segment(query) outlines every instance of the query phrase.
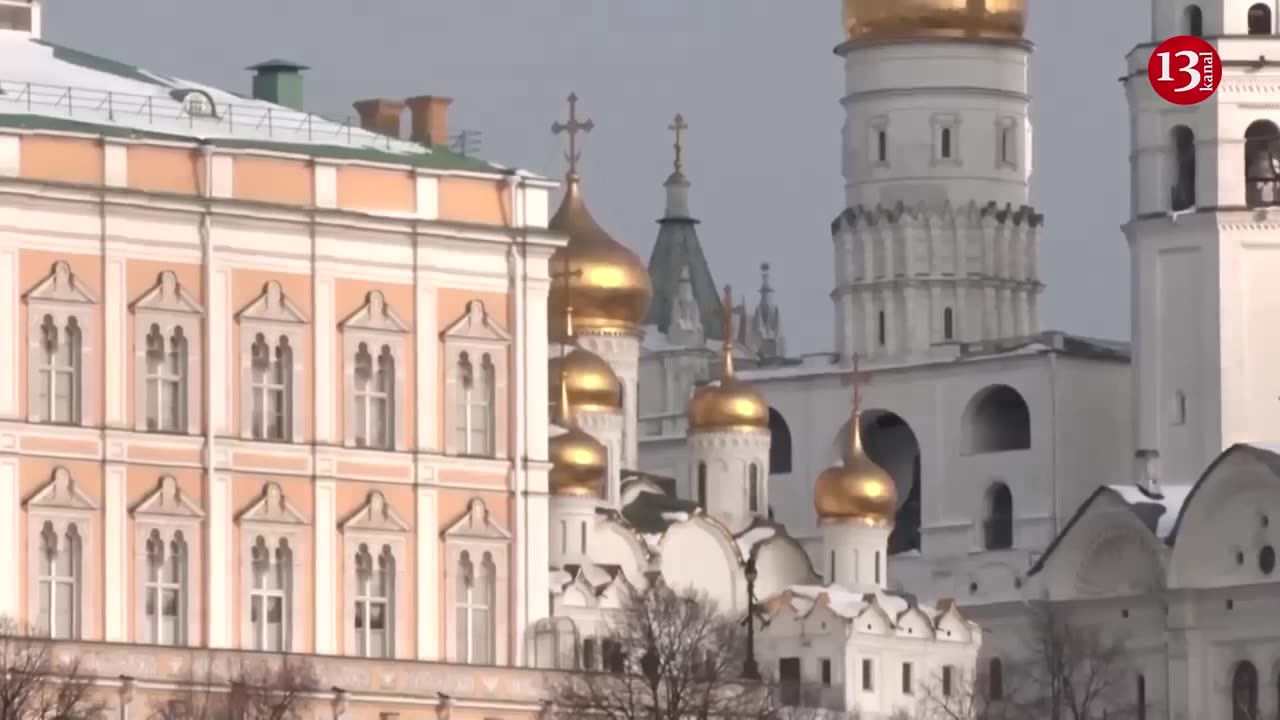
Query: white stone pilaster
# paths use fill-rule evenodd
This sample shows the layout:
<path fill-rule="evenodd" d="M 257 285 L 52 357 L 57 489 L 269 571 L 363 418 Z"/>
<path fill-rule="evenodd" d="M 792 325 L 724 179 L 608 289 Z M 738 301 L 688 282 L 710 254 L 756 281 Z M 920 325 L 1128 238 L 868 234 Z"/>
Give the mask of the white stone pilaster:
<path fill-rule="evenodd" d="M 128 159 L 128 153 L 127 146 L 116 142 L 108 141 L 104 143 L 103 170 L 104 185 L 111 187 L 123 187 L 127 185 Z"/>
<path fill-rule="evenodd" d="M 211 159 L 211 193 L 213 197 L 222 198 L 232 197 L 234 193 L 234 159 L 228 155 L 212 154 Z"/>
<path fill-rule="evenodd" d="M 550 616 L 550 599 L 549 572 L 550 562 L 548 541 L 550 536 L 549 517 L 549 505 L 547 492 L 548 472 L 545 465 L 529 468 L 527 475 L 528 489 L 523 499 L 527 521 L 525 538 L 520 538 L 528 565 L 531 569 L 528 575 L 525 609 L 517 628 L 518 650 L 521 654 L 517 656 L 520 665 L 525 663 L 523 644 L 529 624 Z"/>
<path fill-rule="evenodd" d="M 415 179 L 415 206 L 416 214 L 420 219 L 432 220 L 439 219 L 439 180 L 435 176 L 427 175 L 418 175 Z"/>
<path fill-rule="evenodd" d="M 103 506 L 104 528 L 104 566 L 103 571 L 104 639 L 108 642 L 127 642 L 127 609 L 130 605 L 128 588 L 129 564 L 126 551 L 127 543 L 127 481 L 125 465 L 108 464 L 105 470 Z"/>
<path fill-rule="evenodd" d="M 208 538 L 208 588 L 209 626 L 208 630 L 209 646 L 216 648 L 233 648 L 234 629 L 231 624 L 234 585 L 232 580 L 234 572 L 231 550 L 232 542 L 232 482 L 230 474 L 210 471 L 208 485 L 208 513 L 206 517 L 206 526 Z"/>
<path fill-rule="evenodd" d="M 16 457 L 0 458 L 0 577 L 6 578 L 6 582 L 0 583 L 0 616 L 20 618 L 20 583 L 18 579 L 22 577 L 19 549 L 21 547 L 19 530 L 20 508 L 18 465 Z"/>
<path fill-rule="evenodd" d="M 337 521 L 336 516 L 336 481 L 330 478 L 323 478 L 316 481 L 314 492 L 315 513 L 314 520 L 314 551 L 315 555 L 314 592 L 315 651 L 319 654 L 337 654 L 336 620 L 335 601 L 337 597 L 336 572 L 338 565 L 336 546 Z"/>
<path fill-rule="evenodd" d="M 127 423 L 127 389 L 132 386 L 127 377 L 127 355 L 130 351 L 124 344 L 129 301 L 126 296 L 124 259 L 108 256 L 105 263 L 105 283 L 103 309 L 105 321 L 105 336 L 103 340 L 104 356 L 103 362 L 106 405 L 104 409 L 105 424 L 110 427 L 124 427 Z"/>
<path fill-rule="evenodd" d="M 206 355 L 212 390 L 210 396 L 212 423 L 216 434 L 223 435 L 231 434 L 229 392 L 236 387 L 228 371 L 231 348 L 231 339 L 230 276 L 230 270 L 224 267 L 215 267 L 212 273 L 212 287 L 208 289 L 206 310 L 211 332 L 210 343 Z"/>
<path fill-rule="evenodd" d="M 19 319 L 18 257 L 16 249 L 0 249 L 0 287 L 9 288 L 8 292 L 0 293 L 0 338 L 17 338 Z M 17 342 L 9 342 L 7 348 L 0 352 L 0 417 L 13 418 L 19 415 L 18 390 L 21 386 L 18 373 L 19 361 L 18 354 L 24 350 Z"/>
<path fill-rule="evenodd" d="M 547 296 L 549 285 L 546 281 L 537 281 L 529 279 L 525 310 L 526 344 L 525 355 L 529 378 L 545 379 L 548 362 Z M 549 429 L 549 412 L 526 412 L 528 445 L 526 449 L 527 458 L 546 459 L 548 450 L 547 437 Z M 549 408 L 548 383 L 531 380 L 525 388 L 526 408 Z"/>
<path fill-rule="evenodd" d="M 336 336 L 336 326 L 334 306 L 334 278 L 327 273 L 318 274 L 314 280 L 314 321 L 313 330 L 315 337 L 315 390 L 314 407 L 316 440 L 320 443 L 335 443 L 341 438 L 341 432 L 338 426 L 335 399 L 335 369 L 334 365 Z"/>
<path fill-rule="evenodd" d="M 417 383 L 416 388 L 417 448 L 424 451 L 434 450 L 440 447 L 438 423 L 439 395 L 441 390 L 437 381 L 439 346 L 436 289 L 426 275 L 420 271 L 418 275 L 415 303 Z"/>
<path fill-rule="evenodd" d="M 442 658 L 441 645 L 438 631 L 440 624 L 439 592 L 435 591 L 443 577 L 439 571 L 439 533 L 437 493 L 434 488 L 420 486 L 417 490 L 415 527 L 417 540 L 415 551 L 417 566 L 417 587 L 431 590 L 416 592 L 417 635 L 417 659 L 425 661 L 434 661 Z"/>
<path fill-rule="evenodd" d="M 20 137 L 16 135 L 0 135 L 0 176 L 17 176 L 20 171 Z"/>

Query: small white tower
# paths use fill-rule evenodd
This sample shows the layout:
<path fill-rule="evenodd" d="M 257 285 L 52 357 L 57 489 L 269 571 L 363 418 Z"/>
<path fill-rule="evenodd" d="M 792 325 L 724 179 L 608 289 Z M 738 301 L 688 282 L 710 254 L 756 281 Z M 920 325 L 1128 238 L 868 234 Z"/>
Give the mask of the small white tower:
<path fill-rule="evenodd" d="M 1280 377 L 1273 368 L 1280 346 L 1275 309 L 1280 306 L 1280 178 L 1280 70 L 1277 65 L 1280 49 L 1274 3 L 1251 0 L 1151 0 L 1152 36 L 1127 55 L 1125 81 L 1131 119 L 1131 218 L 1124 228 L 1131 254 L 1134 450 L 1139 483 L 1155 478 L 1166 486 L 1192 484 L 1221 450 L 1240 442 L 1274 442 L 1280 435 Z M 1177 107 L 1156 96 L 1147 79 L 1148 59 L 1158 43 L 1176 34 L 1208 37 L 1222 58 L 1218 92 L 1199 105 Z"/>
<path fill-rule="evenodd" d="M 896 487 L 892 477 L 868 457 L 863 447 L 861 433 L 860 391 L 862 379 L 857 370 L 857 356 L 854 356 L 853 407 L 849 424 L 850 443 L 841 464 L 826 469 L 818 477 L 814 491 L 814 504 L 823 537 L 827 582 L 851 588 L 885 588 L 887 584 L 887 549 L 897 507 Z"/>
<path fill-rule="evenodd" d="M 1028 206 L 1032 149 L 1027 74 L 1031 45 L 1022 36 L 1025 14 L 1023 0 L 951 2 L 884 2 L 880 0 L 844 0 L 844 41 L 835 51 L 845 62 L 843 158 L 847 208 L 832 223 L 835 258 L 835 329 L 837 350 L 846 363 L 857 352 L 869 357 L 904 358 L 929 353 L 931 345 L 1038 333 L 1037 306 L 1042 287 L 1037 274 L 1037 245 L 1041 216 Z"/>
<path fill-rule="evenodd" d="M 735 376 L 733 365 L 733 318 L 731 290 L 726 285 L 722 305 L 722 322 L 725 329 L 719 378 L 701 386 L 695 391 L 688 405 L 688 443 L 691 466 L 691 490 L 696 502 L 708 513 L 736 532 L 748 526 L 754 518 L 767 514 L 770 435 L 768 403 L 755 389 Z"/>
<path fill-rule="evenodd" d="M 584 564 L 588 561 L 598 510 L 602 505 L 607 471 L 607 452 L 601 443 L 579 427 L 569 410 L 570 405 L 567 393 L 568 380 L 561 377 L 557 419 L 551 426 L 548 443 L 548 456 L 552 466 L 549 476 L 550 565 L 559 569 L 568 564 Z"/>

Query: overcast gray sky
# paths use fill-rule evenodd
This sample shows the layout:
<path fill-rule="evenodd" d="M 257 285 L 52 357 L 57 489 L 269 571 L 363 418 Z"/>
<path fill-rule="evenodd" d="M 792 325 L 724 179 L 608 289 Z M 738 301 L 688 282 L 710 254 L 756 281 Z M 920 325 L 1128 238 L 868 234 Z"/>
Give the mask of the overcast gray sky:
<path fill-rule="evenodd" d="M 759 262 L 770 261 L 792 351 L 831 348 L 831 248 L 829 222 L 841 208 L 840 146 L 842 71 L 832 49 L 840 39 L 839 0 L 375 0 L 45 0 L 45 36 L 54 42 L 236 91 L 248 91 L 247 64 L 280 56 L 312 66 L 306 80 L 307 109 L 327 115 L 348 115 L 356 98 L 441 94 L 455 97 L 452 126 L 483 131 L 482 157 L 558 177 L 564 172 L 560 148 L 548 127 L 565 113 L 564 96 L 576 89 L 583 112 L 598 124 L 584 150 L 584 188 L 597 219 L 647 261 L 663 204 L 661 184 L 670 170 L 671 139 L 666 127 L 678 110 L 688 119 L 686 160 L 701 237 L 717 282 L 756 292 Z M 1116 338 L 1129 335 L 1128 254 L 1119 226 L 1128 214 L 1127 114 L 1119 77 L 1124 53 L 1148 33 L 1147 0 L 1033 0 L 1029 37 L 1037 46 L 1031 77 L 1035 130 L 1033 202 L 1048 216 L 1039 269 L 1048 286 L 1041 321 L 1045 327 Z"/>

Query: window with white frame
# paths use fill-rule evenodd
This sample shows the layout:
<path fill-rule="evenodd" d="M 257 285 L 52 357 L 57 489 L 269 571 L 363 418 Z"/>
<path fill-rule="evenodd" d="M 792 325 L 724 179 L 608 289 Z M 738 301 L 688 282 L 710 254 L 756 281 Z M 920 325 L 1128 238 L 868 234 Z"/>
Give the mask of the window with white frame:
<path fill-rule="evenodd" d="M 250 552 L 252 585 L 250 591 L 249 621 L 253 641 L 252 650 L 282 652 L 288 645 L 288 637 L 292 629 L 289 624 L 290 606 L 292 602 L 292 578 L 293 550 L 286 539 L 281 538 L 271 545 L 260 535 L 254 539 Z"/>
<path fill-rule="evenodd" d="M 301 371 L 301 352 L 304 345 L 305 319 L 301 311 L 285 296 L 279 282 L 271 281 L 265 285 L 262 294 L 238 314 L 241 336 L 242 371 L 241 435 L 248 439 L 282 442 L 301 442 L 301 395 L 297 386 Z"/>
<path fill-rule="evenodd" d="M 345 647 L 348 654 L 366 657 L 394 658 L 398 648 L 403 648 L 409 641 L 398 618 L 398 612 L 410 604 L 399 558 L 404 557 L 412 529 L 389 504 L 382 492 L 376 490 L 369 493 L 364 504 L 340 525 L 345 555 L 344 604 L 346 615 Z"/>
<path fill-rule="evenodd" d="M 40 532 L 38 589 L 37 630 L 41 635 L 62 639 L 80 638 L 80 606 L 82 549 L 83 545 L 80 530 L 76 523 L 69 523 L 60 533 L 52 521 L 45 521 Z"/>
<path fill-rule="evenodd" d="M 185 630 L 186 621 L 185 614 L 187 584 L 188 550 L 185 537 L 181 530 L 176 530 L 167 541 L 157 529 L 153 529 L 147 539 L 144 596 L 144 619 L 143 640 L 148 643 L 163 645 L 182 645 L 186 643 Z"/>
<path fill-rule="evenodd" d="M 872 119 L 869 125 L 868 154 L 873 165 L 884 167 L 889 165 L 888 128 L 888 117 L 881 116 Z"/>
<path fill-rule="evenodd" d="M 135 321 L 135 362 L 137 369 L 135 404 L 138 409 L 136 427 L 138 431 L 186 433 L 197 427 L 200 414 L 200 392 L 193 392 L 192 381 L 199 373 L 201 307 L 182 287 L 173 271 L 160 272 L 155 284 L 132 304 Z"/>
<path fill-rule="evenodd" d="M 459 454 L 493 456 L 494 396 L 495 369 L 489 353 L 474 360 L 468 352 L 464 351 L 459 354 L 455 370 L 458 388 L 456 396 L 456 444 Z"/>
<path fill-rule="evenodd" d="M 85 614 L 84 587 L 92 587 L 94 521 L 98 508 L 75 485 L 67 468 L 57 467 L 52 474 L 51 480 L 26 501 L 29 563 L 28 606 L 38 633 L 60 639 L 77 639 L 93 633 L 93 613 Z"/>
<path fill-rule="evenodd" d="M 203 514 L 199 507 L 180 490 L 174 476 L 166 475 L 160 478 L 156 488 L 134 507 L 132 514 L 134 522 L 136 623 L 138 639 L 143 642 L 162 645 L 198 645 L 199 610 L 192 584 L 198 576 L 193 570 L 193 562 L 199 562 L 201 548 L 200 541 Z"/>
<path fill-rule="evenodd" d="M 495 567 L 491 553 L 486 552 L 474 559 L 469 551 L 462 551 L 456 571 L 459 580 L 456 586 L 455 610 L 457 615 L 455 628 L 460 661 L 469 664 L 489 665 L 494 663 L 494 624 L 493 619 Z"/>
<path fill-rule="evenodd" d="M 477 498 L 470 501 L 466 513 L 444 532 L 447 565 L 446 574 L 446 589 L 451 627 L 446 639 L 446 654 L 452 661 L 461 663 L 502 665 L 507 662 L 507 647 L 497 639 L 507 636 L 509 605 L 509 580 L 507 572 L 509 561 L 510 534 L 492 523 L 483 501 Z"/>
<path fill-rule="evenodd" d="M 301 603 L 296 595 L 299 579 L 299 565 L 298 548 L 307 529 L 305 521 L 297 509 L 287 500 L 278 484 L 272 482 L 265 485 L 261 496 L 238 516 L 241 527 L 240 542 L 243 554 L 241 559 L 242 617 L 241 641 L 244 648 L 267 651 L 298 652 L 301 648 Z"/>
<path fill-rule="evenodd" d="M 937 114 L 932 117 L 931 123 L 933 128 L 933 159 L 936 164 L 959 164 L 961 160 L 960 135 L 960 117 L 955 114 Z"/>
<path fill-rule="evenodd" d="M 348 366 L 344 385 L 347 389 L 345 438 L 348 446 L 393 450 L 403 445 L 399 435 L 403 426 L 401 362 L 409 327 L 386 301 L 382 291 L 371 291 L 366 296 L 364 304 L 340 324 Z"/>
<path fill-rule="evenodd" d="M 996 157 L 997 167 L 1012 169 L 1016 169 L 1018 165 L 1017 120 L 1011 117 L 1002 117 L 996 121 Z"/>
<path fill-rule="evenodd" d="M 353 617 L 355 638 L 355 654 L 364 657 L 393 657 L 392 645 L 394 640 L 392 627 L 394 616 L 395 559 L 390 545 L 384 545 L 375 558 L 367 543 L 361 543 L 354 558 L 356 583 Z"/>
<path fill-rule="evenodd" d="M 85 411 L 84 402 L 93 396 L 85 388 L 84 368 L 91 365 L 89 361 L 92 345 L 90 341 L 95 297 L 78 280 L 64 260 L 53 264 L 50 274 L 27 293 L 28 315 L 29 421 L 45 423 L 80 424 L 92 420 Z"/>
<path fill-rule="evenodd" d="M 505 433 L 497 421 L 499 414 L 499 401 L 503 396 L 510 338 L 488 315 L 480 301 L 470 301 L 462 317 L 453 323 L 442 333 L 448 365 L 446 371 L 447 422 L 446 452 L 457 455 L 502 456 L 506 451 Z"/>

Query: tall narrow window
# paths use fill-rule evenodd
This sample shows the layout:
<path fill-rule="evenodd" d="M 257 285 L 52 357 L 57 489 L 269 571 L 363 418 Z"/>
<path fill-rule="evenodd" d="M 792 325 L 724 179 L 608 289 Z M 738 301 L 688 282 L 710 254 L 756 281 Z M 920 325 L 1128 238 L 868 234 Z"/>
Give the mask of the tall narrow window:
<path fill-rule="evenodd" d="M 886 321 L 885 312 L 882 310 L 878 312 L 878 342 L 880 346 L 884 346 L 886 343 Z"/>
<path fill-rule="evenodd" d="M 282 335 L 274 347 L 269 344 L 264 334 L 258 333 L 251 347 L 252 437 L 259 440 L 284 441 L 291 438 L 291 413 L 293 366 L 293 350 L 287 337 Z"/>
<path fill-rule="evenodd" d="M 270 548 L 263 536 L 258 536 L 251 551 L 252 571 L 252 586 L 250 594 L 250 621 L 253 638 L 253 650 L 280 652 L 288 647 L 290 605 L 292 600 L 291 583 L 292 552 L 286 539 L 281 539 L 275 548 Z"/>
<path fill-rule="evenodd" d="M 356 570 L 356 585 L 354 619 L 356 654 L 365 657 L 389 658 L 394 656 L 391 627 L 394 618 L 393 607 L 395 572 L 395 559 L 389 546 L 384 546 L 376 559 L 372 555 L 367 545 L 362 543 L 355 556 Z"/>
<path fill-rule="evenodd" d="M 1255 666 L 1250 661 L 1240 661 L 1233 671 L 1231 687 L 1231 720 L 1254 720 L 1258 718 L 1259 702 L 1258 674 Z"/>
<path fill-rule="evenodd" d="M 1187 414 L 1187 400 L 1185 392 L 1178 390 L 1173 393 L 1171 417 L 1171 424 L 1175 426 L 1185 425 Z"/>
<path fill-rule="evenodd" d="M 759 467 L 753 463 L 748 467 L 748 512 L 755 513 L 759 512 L 760 500 L 760 486 Z"/>
<path fill-rule="evenodd" d="M 585 556 L 587 550 L 588 527 L 586 521 L 580 525 L 580 550 Z"/>
<path fill-rule="evenodd" d="M 37 421 L 47 423 L 80 423 L 80 411 L 82 332 L 76 317 L 68 318 L 64 326 L 59 327 L 52 315 L 45 315 L 40 327 L 41 339 L 40 366 L 35 370 L 38 374 L 38 393 L 35 399 Z"/>
<path fill-rule="evenodd" d="M 1259 2 L 1250 7 L 1247 14 L 1247 26 L 1249 35 L 1269 35 L 1272 31 L 1272 13 L 1270 8 L 1267 4 Z"/>
<path fill-rule="evenodd" d="M 491 664 L 494 660 L 493 616 L 496 570 L 491 553 L 484 553 L 478 567 L 468 551 L 463 551 L 459 561 L 456 603 L 457 621 L 456 628 L 460 662 L 472 664 Z"/>
<path fill-rule="evenodd" d="M 1250 207 L 1256 207 L 1280 205 L 1280 132 L 1280 127 L 1270 120 L 1260 119 L 1253 122 L 1246 128 L 1244 145 L 1245 163 L 1246 204 Z"/>
<path fill-rule="evenodd" d="M 902 694 L 907 695 L 912 695 L 914 690 L 913 673 L 913 665 L 909 662 L 902 663 Z"/>
<path fill-rule="evenodd" d="M 986 516 L 984 523 L 984 547 L 989 550 L 1010 549 L 1013 545 L 1013 531 L 1014 511 L 1010 488 L 1004 482 L 995 482 L 988 489 L 985 496 Z"/>
<path fill-rule="evenodd" d="M 873 667 L 872 660 L 864 658 L 861 662 L 861 684 L 864 691 L 870 692 L 874 690 L 873 673 Z"/>
<path fill-rule="evenodd" d="M 1184 9 L 1183 17 L 1184 33 L 1194 37 L 1203 37 L 1203 14 L 1199 6 L 1195 4 L 1191 4 Z"/>
<path fill-rule="evenodd" d="M 878 586 L 881 582 L 881 552 L 877 550 L 874 554 L 874 581 Z"/>
<path fill-rule="evenodd" d="M 953 668 L 949 665 L 945 665 L 942 669 L 941 679 L 942 693 L 944 697 L 948 697 L 952 694 L 953 684 Z"/>
<path fill-rule="evenodd" d="M 1001 658 L 994 657 L 990 659 L 988 667 L 988 695 L 990 700 L 1002 700 L 1004 696 L 1003 669 Z"/>
<path fill-rule="evenodd" d="M 51 522 L 45 522 L 40 537 L 40 554 L 38 582 L 39 588 L 37 629 L 40 634 L 59 639 L 77 639 L 80 631 L 79 592 L 80 588 L 82 540 L 76 525 L 71 523 L 60 536 Z"/>
<path fill-rule="evenodd" d="M 939 148 L 939 154 L 942 159 L 950 159 L 952 156 L 952 145 L 953 141 L 952 136 L 953 130 L 949 127 L 944 127 L 940 129 Z"/>
<path fill-rule="evenodd" d="M 1014 142 L 1014 128 L 1010 127 L 1001 127 L 999 131 L 999 159 L 1000 163 L 1008 165 L 1016 165 L 1015 159 Z"/>
<path fill-rule="evenodd" d="M 354 362 L 355 424 L 355 444 L 359 447 L 390 449 L 394 446 L 395 361 L 390 347 L 383 344 L 375 361 L 367 344 L 362 342 L 358 346 Z"/>
<path fill-rule="evenodd" d="M 699 507 L 705 509 L 707 504 L 707 467 L 705 462 L 699 462 L 697 466 L 697 483 L 696 492 L 697 500 Z"/>
<path fill-rule="evenodd" d="M 187 379 L 188 343 L 182 327 L 176 327 L 168 338 L 158 324 L 152 324 L 146 338 L 145 414 L 147 431 L 187 432 Z"/>
<path fill-rule="evenodd" d="M 484 353 L 477 365 L 467 352 L 461 352 L 456 366 L 458 389 L 457 406 L 458 420 L 456 428 L 458 450 L 465 455 L 492 455 L 494 451 L 493 438 L 494 416 L 494 386 L 496 379 L 495 368 L 489 355 Z"/>
<path fill-rule="evenodd" d="M 881 129 L 876 132 L 877 156 L 877 163 L 887 163 L 887 130 Z"/>
<path fill-rule="evenodd" d="M 1171 189 L 1170 209 L 1175 211 L 1190 209 L 1196 205 L 1196 152 L 1194 132 L 1184 125 L 1177 125 L 1170 132 L 1170 136 L 1174 165 L 1173 183 Z"/>
<path fill-rule="evenodd" d="M 186 619 L 185 615 L 188 555 L 186 542 L 181 530 L 175 531 L 171 541 L 166 543 L 158 530 L 152 530 L 146 542 L 146 577 L 144 591 L 145 623 L 144 636 L 147 643 L 162 645 L 182 645 L 186 643 Z"/>
<path fill-rule="evenodd" d="M 1147 707 L 1145 677 L 1141 674 L 1138 674 L 1136 678 L 1136 720 L 1146 720 L 1146 714 Z"/>
<path fill-rule="evenodd" d="M 949 307 L 944 309 L 943 318 L 943 332 L 944 340 L 949 341 L 953 339 L 954 335 L 954 318 L 952 308 Z"/>

